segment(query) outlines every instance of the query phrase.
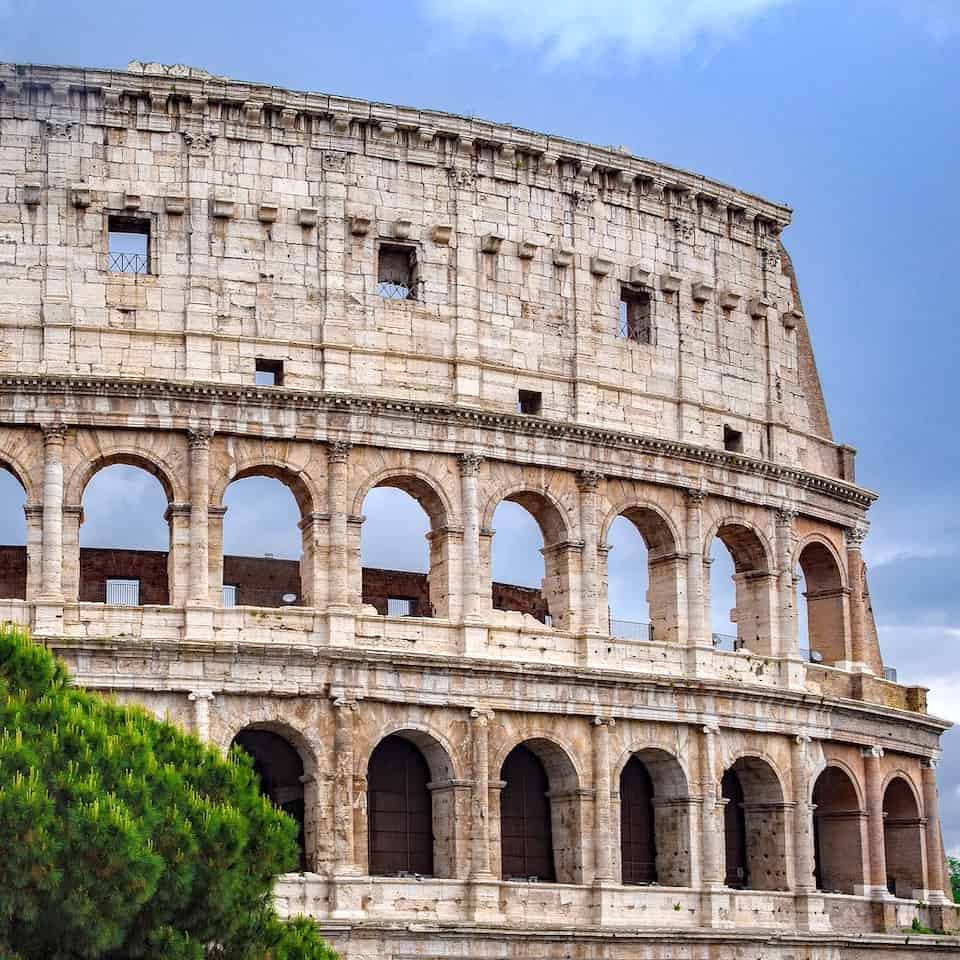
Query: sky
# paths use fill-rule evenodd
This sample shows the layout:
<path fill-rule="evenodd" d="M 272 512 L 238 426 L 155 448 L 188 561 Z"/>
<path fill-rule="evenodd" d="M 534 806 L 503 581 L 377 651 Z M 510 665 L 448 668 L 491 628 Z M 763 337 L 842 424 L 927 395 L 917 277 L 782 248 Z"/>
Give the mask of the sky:
<path fill-rule="evenodd" d="M 623 145 L 639 155 L 695 171 L 792 206 L 795 220 L 782 236 L 794 261 L 836 440 L 858 447 L 858 482 L 880 493 L 864 549 L 885 660 L 907 681 L 929 685 L 931 712 L 960 723 L 960 521 L 957 514 L 958 440 L 951 390 L 960 360 L 960 311 L 951 293 L 959 259 L 960 194 L 954 181 L 960 148 L 960 4 L 955 0 L 554 0 L 409 0 L 405 3 L 186 2 L 169 0 L 163 5 L 26 0 L 0 0 L 0 60 L 119 68 L 131 59 L 186 63 L 240 79 L 468 114 L 601 144 Z M 84 543 L 134 537 L 126 546 L 165 546 L 164 525 L 145 531 L 142 517 L 162 514 L 162 496 L 154 480 L 101 474 L 87 496 L 102 498 L 102 511 L 87 503 Z M 248 553 L 253 530 L 277 537 L 269 552 L 286 556 L 298 542 L 282 536 L 294 517 L 292 499 L 263 499 L 262 481 L 248 479 L 231 491 L 226 548 Z M 426 529 L 425 518 L 392 502 L 392 492 L 376 491 L 365 507 L 368 530 L 400 523 L 404 533 L 364 536 L 365 563 L 422 569 L 426 550 L 410 530 Z M 494 577 L 537 583 L 539 532 L 521 512 L 507 504 L 494 520 L 499 534 Z M 615 530 L 610 589 L 622 617 L 642 620 L 641 545 L 626 528 Z M 940 772 L 941 810 L 948 847 L 960 855 L 960 730 L 947 733 Z M 715 629 L 721 632 L 732 599 L 720 589 L 725 560 L 714 563 Z M 23 519 L 0 509 L 0 543 Z M 19 496 L 0 475 L 0 504 L 13 504 Z"/>

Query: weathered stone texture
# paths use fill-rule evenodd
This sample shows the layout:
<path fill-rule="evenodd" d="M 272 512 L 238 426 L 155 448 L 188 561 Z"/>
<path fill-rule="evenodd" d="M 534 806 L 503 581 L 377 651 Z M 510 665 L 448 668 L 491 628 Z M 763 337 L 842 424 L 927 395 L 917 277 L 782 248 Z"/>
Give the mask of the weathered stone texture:
<path fill-rule="evenodd" d="M 520 958 L 858 958 L 877 948 L 899 958 L 956 954 L 959 941 L 890 937 L 914 919 L 949 932 L 959 925 L 946 891 L 934 768 L 945 723 L 926 714 L 924 691 L 885 679 L 860 550 L 873 494 L 855 485 L 853 450 L 832 439 L 794 274 L 780 239 L 790 211 L 707 179 L 606 149 L 449 115 L 239 83 L 185 68 L 135 64 L 128 73 L 0 65 L 0 463 L 24 485 L 26 548 L 0 551 L 0 618 L 23 622 L 66 658 L 81 683 L 141 704 L 226 749 L 242 730 L 271 731 L 296 749 L 304 772 L 274 799 L 302 803 L 306 872 L 279 882 L 281 908 L 316 915 L 344 956 Z M 97 471 L 118 462 L 156 475 L 168 497 L 169 553 L 135 558 L 159 594 L 134 607 L 91 602 L 108 567 L 80 561 L 83 491 Z M 369 770 L 389 736 L 413 745 L 427 773 L 430 875 L 370 875 L 383 852 Z M 298 502 L 303 552 L 299 563 L 223 557 L 224 493 L 232 480 L 257 474 L 282 480 Z M 429 575 L 360 569 L 364 497 L 380 485 L 411 494 L 429 516 Z M 649 548 L 650 634 L 618 636 L 607 621 L 608 531 L 620 515 L 634 524 Z M 549 785 L 531 799 L 544 806 L 554 881 L 502 876 L 517 830 L 504 763 L 523 744 Z M 494 510 L 506 499 L 527 508 L 543 533 L 545 576 L 539 592 L 490 583 Z M 717 647 L 709 629 L 710 547 L 719 537 L 736 567 L 736 649 Z M 151 242 L 140 274 L 110 269 L 109 217 L 138 217 Z M 617 312 L 622 294 L 649 303 L 650 338 L 621 336 Z M 392 255 L 415 299 L 390 299 L 378 293 L 380 255 Z M 642 811 L 620 788 L 630 758 L 642 764 L 652 797 Z M 799 647 L 796 570 L 804 571 L 814 664 Z M 225 609 L 222 584 L 257 582 L 266 594 Z M 384 616 L 389 596 L 416 599 L 416 617 Z M 657 885 L 628 883 L 638 860 Z M 281 375 L 281 384 L 256 385 L 257 372 Z"/>

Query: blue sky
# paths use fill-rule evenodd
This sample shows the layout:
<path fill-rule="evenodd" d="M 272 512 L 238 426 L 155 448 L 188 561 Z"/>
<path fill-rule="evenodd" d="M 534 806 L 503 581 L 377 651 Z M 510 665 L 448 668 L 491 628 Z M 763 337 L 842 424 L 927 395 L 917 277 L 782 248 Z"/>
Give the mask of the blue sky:
<path fill-rule="evenodd" d="M 859 447 L 858 480 L 881 493 L 865 549 L 886 660 L 908 681 L 929 684 L 932 709 L 960 723 L 960 523 L 957 516 L 958 447 L 953 388 L 960 358 L 960 315 L 953 287 L 957 275 L 960 196 L 955 179 L 960 153 L 960 4 L 953 0 L 662 0 L 551 0 L 415 0 L 398 3 L 167 2 L 163 5 L 0 0 L 0 59 L 123 68 L 128 59 L 184 62 L 238 78 L 471 114 L 602 144 L 625 145 L 638 154 L 685 167 L 793 206 L 796 217 L 783 237 L 795 262 L 836 439 Z M 960 731 L 948 733 L 940 779 L 947 844 L 960 853 Z M 627 615 L 640 616 L 626 572 L 635 543 L 625 536 L 615 549 L 626 571 L 615 576 Z M 404 560 L 409 537 L 379 540 L 367 549 L 369 563 Z M 514 556 L 537 537 L 505 514 L 496 521 Z M 90 519 L 85 541 L 120 536 Z M 134 486 L 126 494 L 138 513 L 150 488 Z M 367 516 L 385 519 L 393 507 L 370 503 Z M 236 545 L 244 546 L 244 525 L 237 518 Z M 519 577 L 521 572 L 504 566 L 496 575 Z M 245 497 L 238 487 L 237 517 Z"/>

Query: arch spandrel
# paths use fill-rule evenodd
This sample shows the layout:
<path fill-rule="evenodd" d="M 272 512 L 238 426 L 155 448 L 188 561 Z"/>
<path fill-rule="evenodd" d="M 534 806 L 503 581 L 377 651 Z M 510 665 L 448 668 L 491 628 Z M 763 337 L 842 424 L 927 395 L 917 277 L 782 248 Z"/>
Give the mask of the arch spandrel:
<path fill-rule="evenodd" d="M 7 429 L 0 429 L 0 469 L 5 469 L 18 481 L 25 492 L 25 503 L 30 504 L 39 503 L 41 499 L 43 462 L 43 443 L 41 435 L 34 431 Z"/>

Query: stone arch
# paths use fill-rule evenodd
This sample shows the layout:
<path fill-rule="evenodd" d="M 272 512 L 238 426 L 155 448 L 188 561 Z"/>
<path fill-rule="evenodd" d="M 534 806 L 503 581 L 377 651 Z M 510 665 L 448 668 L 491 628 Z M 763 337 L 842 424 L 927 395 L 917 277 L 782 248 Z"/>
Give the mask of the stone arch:
<path fill-rule="evenodd" d="M 823 662 L 830 664 L 850 660 L 845 574 L 844 567 L 832 544 L 825 538 L 815 534 L 803 539 L 795 552 L 795 562 L 791 569 L 801 568 L 806 587 L 805 592 L 807 628 L 807 646 L 818 653 Z"/>
<path fill-rule="evenodd" d="M 691 885 L 691 853 L 694 824 L 692 816 L 687 773 L 679 757 L 658 745 L 636 744 L 618 759 L 614 773 L 615 807 L 619 807 L 619 817 L 614 817 L 614 828 L 618 830 L 621 882 L 655 882 L 665 886 L 686 887 Z M 645 838 L 653 851 L 648 872 L 629 870 L 628 859 L 643 850 Z M 649 780 L 649 798 L 644 796 L 644 784 L 635 765 L 639 765 Z M 642 837 L 636 837 L 638 830 L 646 834 Z"/>
<path fill-rule="evenodd" d="M 683 601 L 684 566 L 679 552 L 680 536 L 671 519 L 659 506 L 647 501 L 624 501 L 611 509 L 602 522 L 599 541 L 601 570 L 600 583 L 601 596 L 600 600 L 601 610 L 610 612 L 610 631 L 612 635 L 631 638 L 631 624 L 619 625 L 616 620 L 616 612 L 610 604 L 610 546 L 608 540 L 613 523 L 621 517 L 631 524 L 646 546 L 647 586 L 646 597 L 649 615 L 649 639 L 675 643 L 679 638 L 679 626 Z M 614 569 L 616 569 L 616 553 L 614 553 Z"/>
<path fill-rule="evenodd" d="M 553 739 L 541 736 L 533 736 L 514 743 L 509 750 L 498 757 L 497 775 L 502 785 L 499 810 L 501 871 L 504 877 L 522 876 L 511 863 L 542 863 L 535 876 L 546 882 L 581 883 L 583 879 L 580 776 L 568 750 Z M 542 773 L 542 782 L 537 784 L 538 768 Z M 523 815 L 517 816 L 522 807 Z"/>
<path fill-rule="evenodd" d="M 494 514 L 501 503 L 510 502 L 519 505 L 532 517 L 539 529 L 543 540 L 544 576 L 542 583 L 542 595 L 553 626 L 564 630 L 573 628 L 578 614 L 578 596 L 579 557 L 574 556 L 575 550 L 571 540 L 575 525 L 561 504 L 547 489 L 520 484 L 503 488 L 488 499 L 482 513 L 481 536 L 487 569 L 491 571 L 490 588 L 492 600 L 492 556 L 495 542 Z"/>
<path fill-rule="evenodd" d="M 363 748 L 355 751 L 355 768 L 357 776 L 362 776 L 369 763 L 369 759 L 378 744 L 387 737 L 397 735 L 402 736 L 416 745 L 424 755 L 430 769 L 432 779 L 438 781 L 464 779 L 463 763 L 449 739 L 432 725 L 419 721 L 399 720 L 387 724 L 376 732 Z"/>
<path fill-rule="evenodd" d="M 883 792 L 883 829 L 888 891 L 895 896 L 909 899 L 922 896 L 925 885 L 924 821 L 919 795 L 911 778 L 905 771 L 897 770 L 888 776 Z"/>
<path fill-rule="evenodd" d="M 277 480 L 290 490 L 297 504 L 302 518 L 316 512 L 320 498 L 312 480 L 306 472 L 283 461 L 266 458 L 257 458 L 236 463 L 233 470 L 226 473 L 211 484 L 211 505 L 222 506 L 226 490 L 233 482 L 253 477 L 264 477 Z"/>
<path fill-rule="evenodd" d="M 453 510 L 447 493 L 436 479 L 423 471 L 402 465 L 385 468 L 367 477 L 355 492 L 352 508 L 353 516 L 361 516 L 367 496 L 377 488 L 390 488 L 402 491 L 415 501 L 427 516 L 430 527 L 427 537 L 428 549 L 428 572 L 424 582 L 423 573 L 407 573 L 404 579 L 393 577 L 388 583 L 380 583 L 374 575 L 376 571 L 353 570 L 353 577 L 362 578 L 364 603 L 375 606 L 380 614 L 387 615 L 391 587 L 401 599 L 409 601 L 411 615 L 455 619 L 459 597 L 457 586 L 460 557 L 460 539 L 452 527 Z M 361 537 L 367 532 L 368 521 L 365 516 Z"/>
<path fill-rule="evenodd" d="M 260 784 L 261 792 L 277 806 L 294 819 L 298 826 L 297 840 L 300 852 L 300 872 L 307 870 L 313 863 L 313 824 L 308 822 L 308 810 L 314 805 L 308 802 L 307 789 L 308 778 L 312 783 L 315 779 L 308 776 L 303 754 L 286 730 L 279 731 L 276 724 L 253 724 L 242 727 L 232 738 L 230 746 L 239 748 L 251 756 Z"/>
<path fill-rule="evenodd" d="M 27 504 L 38 504 L 41 500 L 42 479 L 35 477 L 33 473 L 21 459 L 8 450 L 0 450 L 0 469 L 6 470 L 19 482 L 25 493 L 25 500 Z"/>
<path fill-rule="evenodd" d="M 277 734 L 289 742 L 298 752 L 304 764 L 305 776 L 316 776 L 320 768 L 321 744 L 312 742 L 306 734 L 289 720 L 269 710 L 257 711 L 254 716 L 248 717 L 245 721 L 222 726 L 217 734 L 212 736 L 212 742 L 224 753 L 228 752 L 230 746 L 240 732 L 246 729 L 266 730 Z"/>
<path fill-rule="evenodd" d="M 725 883 L 735 888 L 765 890 L 788 890 L 787 827 L 787 808 L 782 778 L 775 764 L 769 758 L 756 754 L 746 753 L 738 756 L 725 769 L 720 786 L 720 795 L 722 799 L 725 860 Z"/>
<path fill-rule="evenodd" d="M 726 517 L 718 520 L 712 525 L 704 539 L 704 560 L 709 568 L 714 540 L 720 541 L 732 557 L 734 570 L 735 606 L 730 616 L 736 627 L 735 649 L 745 649 L 763 655 L 776 655 L 773 627 L 777 617 L 777 594 L 772 551 L 769 541 L 756 526 L 740 517 Z M 707 623 L 712 619 L 709 601 L 705 598 Z M 713 591 L 705 590 L 708 595 Z"/>
<path fill-rule="evenodd" d="M 442 877 L 456 877 L 460 851 L 457 845 L 457 793 L 459 785 L 454 758 L 449 744 L 421 725 L 395 724 L 388 728 L 368 752 L 363 770 L 367 784 L 367 842 L 368 871 L 371 875 L 395 873 L 399 871 Z M 399 852 L 406 866 L 395 859 Z M 394 839 L 401 839 L 400 850 Z"/>
<path fill-rule="evenodd" d="M 812 786 L 814 861 L 814 876 L 817 890 L 852 894 L 864 886 L 866 874 L 864 833 L 866 819 L 861 792 L 855 776 L 845 764 L 831 760 L 820 772 Z"/>
<path fill-rule="evenodd" d="M 113 447 L 102 452 L 96 457 L 77 466 L 66 480 L 64 490 L 64 503 L 68 505 L 81 504 L 87 487 L 95 475 L 110 466 L 121 465 L 136 467 L 154 476 L 162 487 L 169 503 L 185 502 L 188 498 L 185 480 L 178 468 L 149 449 L 128 447 Z"/>

